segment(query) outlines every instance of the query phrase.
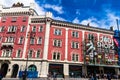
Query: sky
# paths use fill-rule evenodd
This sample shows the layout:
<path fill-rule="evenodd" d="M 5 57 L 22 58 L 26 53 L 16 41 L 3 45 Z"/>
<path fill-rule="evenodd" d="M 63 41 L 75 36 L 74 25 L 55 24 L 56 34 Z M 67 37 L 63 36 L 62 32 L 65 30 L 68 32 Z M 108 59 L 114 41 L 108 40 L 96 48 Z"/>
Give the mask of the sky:
<path fill-rule="evenodd" d="M 2 5 L 7 7 L 11 7 L 13 3 L 21 2 L 22 3 L 26 6 L 29 6 L 31 2 L 32 3 L 35 3 L 35 9 L 38 13 L 40 15 L 45 15 L 46 12 L 52 12 L 53 16 L 53 19 L 55 19 L 69 22 L 74 23 L 86 25 L 87 25 L 89 22 L 90 26 L 102 28 L 109 29 L 112 25 L 115 31 L 117 28 L 116 19 L 118 19 L 120 25 L 120 0 L 0 0 L 0 4 L 2 4 Z"/>

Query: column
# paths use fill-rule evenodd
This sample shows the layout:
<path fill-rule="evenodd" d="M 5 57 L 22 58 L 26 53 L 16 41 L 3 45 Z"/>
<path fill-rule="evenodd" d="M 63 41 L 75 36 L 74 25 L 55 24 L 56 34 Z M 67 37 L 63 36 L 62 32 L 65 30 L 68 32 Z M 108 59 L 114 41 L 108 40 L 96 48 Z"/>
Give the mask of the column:
<path fill-rule="evenodd" d="M 66 28 L 66 32 L 65 41 L 65 61 L 67 61 L 68 55 L 68 28 Z"/>
<path fill-rule="evenodd" d="M 69 78 L 69 64 L 64 64 L 64 70 L 63 68 L 64 72 L 63 70 L 64 74 L 64 78 Z"/>
<path fill-rule="evenodd" d="M 118 75 L 120 74 L 119 68 L 115 68 L 115 74 Z"/>
<path fill-rule="evenodd" d="M 27 45 L 29 44 L 28 41 L 28 37 L 30 29 L 30 25 L 29 25 L 31 22 L 31 17 L 29 17 L 28 22 L 28 24 L 25 37 L 25 42 L 23 50 L 22 58 L 25 58 L 26 53 L 27 49 Z"/>
<path fill-rule="evenodd" d="M 41 65 L 41 72 L 40 77 L 45 78 L 47 77 L 48 71 L 48 64 L 49 66 L 48 62 L 44 62 L 44 60 Z"/>
<path fill-rule="evenodd" d="M 49 41 L 50 31 L 50 27 L 51 19 L 47 18 L 46 21 L 46 25 L 45 36 L 44 43 L 43 56 L 43 60 L 41 66 L 41 73 L 40 77 L 47 77 L 48 71 L 48 64 L 47 59 L 48 55 Z"/>
<path fill-rule="evenodd" d="M 82 76 L 87 76 L 87 67 L 88 66 L 84 65 L 82 67 Z"/>

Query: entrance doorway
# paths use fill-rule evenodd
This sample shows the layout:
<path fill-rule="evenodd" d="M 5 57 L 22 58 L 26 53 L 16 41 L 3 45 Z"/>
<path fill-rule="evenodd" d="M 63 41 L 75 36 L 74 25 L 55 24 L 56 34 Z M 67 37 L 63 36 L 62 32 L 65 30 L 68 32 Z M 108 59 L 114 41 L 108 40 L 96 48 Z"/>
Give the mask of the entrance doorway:
<path fill-rule="evenodd" d="M 1 66 L 0 73 L 2 73 L 3 77 L 5 77 L 7 73 L 8 69 L 8 64 L 7 63 L 3 63 Z"/>
<path fill-rule="evenodd" d="M 17 76 L 18 71 L 19 67 L 19 65 L 18 64 L 14 64 L 12 68 L 12 73 L 11 78 L 16 78 Z"/>

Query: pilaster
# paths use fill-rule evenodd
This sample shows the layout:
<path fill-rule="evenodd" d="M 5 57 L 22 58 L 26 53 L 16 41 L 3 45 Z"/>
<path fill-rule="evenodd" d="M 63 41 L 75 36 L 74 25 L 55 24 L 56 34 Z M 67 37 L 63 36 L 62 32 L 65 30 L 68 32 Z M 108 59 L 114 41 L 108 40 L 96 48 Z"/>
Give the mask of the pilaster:
<path fill-rule="evenodd" d="M 69 64 L 64 64 L 64 76 L 65 78 L 69 78 Z"/>

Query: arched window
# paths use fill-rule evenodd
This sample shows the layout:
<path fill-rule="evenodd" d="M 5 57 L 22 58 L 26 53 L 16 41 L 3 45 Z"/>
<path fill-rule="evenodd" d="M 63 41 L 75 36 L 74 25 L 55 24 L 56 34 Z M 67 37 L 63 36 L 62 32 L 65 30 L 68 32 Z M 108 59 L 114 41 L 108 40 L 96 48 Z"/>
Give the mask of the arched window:
<path fill-rule="evenodd" d="M 29 50 L 28 57 L 31 58 L 32 58 L 33 54 L 33 50 Z"/>
<path fill-rule="evenodd" d="M 53 60 L 60 60 L 60 52 L 53 52 Z"/>

